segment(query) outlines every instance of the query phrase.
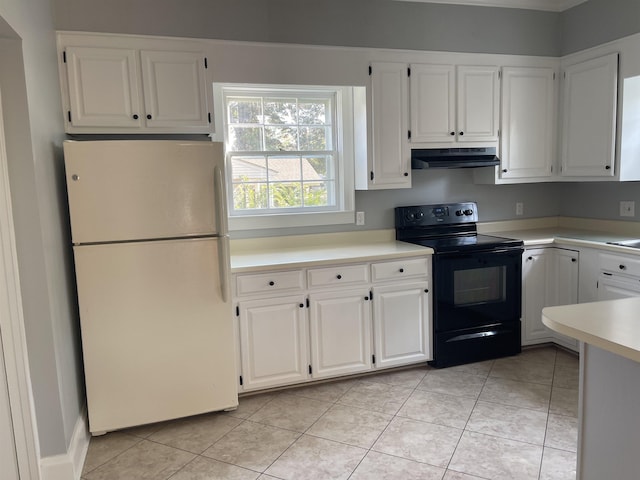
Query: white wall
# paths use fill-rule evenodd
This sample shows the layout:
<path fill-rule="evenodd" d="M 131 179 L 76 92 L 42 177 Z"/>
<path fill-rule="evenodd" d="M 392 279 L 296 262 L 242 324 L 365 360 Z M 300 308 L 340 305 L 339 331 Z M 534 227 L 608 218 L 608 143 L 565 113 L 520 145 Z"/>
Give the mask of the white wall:
<path fill-rule="evenodd" d="M 0 0 L 0 25 L 10 25 L 0 33 L 0 83 L 2 87 L 9 173 L 12 196 L 28 353 L 35 404 L 38 437 L 41 455 L 45 457 L 66 453 L 77 421 L 81 413 L 84 398 L 79 350 L 78 330 L 63 183 L 61 145 L 63 135 L 52 12 L 49 0 Z"/>

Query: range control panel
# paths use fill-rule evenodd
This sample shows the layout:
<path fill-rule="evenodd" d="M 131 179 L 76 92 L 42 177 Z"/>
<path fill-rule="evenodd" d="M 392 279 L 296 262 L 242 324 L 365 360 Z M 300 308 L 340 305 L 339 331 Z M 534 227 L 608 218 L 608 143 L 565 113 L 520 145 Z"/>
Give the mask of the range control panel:
<path fill-rule="evenodd" d="M 431 205 L 411 206 L 403 206 L 395 208 L 395 228 L 439 225 L 446 225 L 470 223 L 474 223 L 478 221 L 477 206 L 475 202 L 463 202 L 461 203 L 455 203 Z"/>

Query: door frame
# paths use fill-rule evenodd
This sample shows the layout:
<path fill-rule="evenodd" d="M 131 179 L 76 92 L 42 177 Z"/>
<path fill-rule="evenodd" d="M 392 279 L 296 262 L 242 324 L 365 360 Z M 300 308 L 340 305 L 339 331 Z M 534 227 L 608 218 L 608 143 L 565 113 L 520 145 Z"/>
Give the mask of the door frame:
<path fill-rule="evenodd" d="M 17 257 L 12 205 L 10 191 L 2 106 L 2 92 L 0 91 L 0 263 L 0 274 L 4 277 L 0 285 L 0 339 L 3 348 L 9 398 L 19 476 L 23 480 L 40 480 L 39 458 L 40 454 L 37 441 L 36 424 L 27 351 Z"/>

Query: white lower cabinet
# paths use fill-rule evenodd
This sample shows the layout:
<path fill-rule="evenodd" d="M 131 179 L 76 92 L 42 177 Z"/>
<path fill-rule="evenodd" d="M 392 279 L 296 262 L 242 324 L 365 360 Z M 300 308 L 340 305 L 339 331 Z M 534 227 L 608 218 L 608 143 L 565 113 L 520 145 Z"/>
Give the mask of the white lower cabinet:
<path fill-rule="evenodd" d="M 360 289 L 309 294 L 310 308 L 310 331 L 312 376 L 316 379 L 370 370 L 372 365 L 371 344 L 371 306 L 369 289 Z"/>
<path fill-rule="evenodd" d="M 578 303 L 579 251 L 552 247 L 545 248 L 534 248 L 525 250 L 523 257 L 522 320 L 523 318 L 522 345 L 529 345 L 553 341 L 569 348 L 577 349 L 578 345 L 576 340 L 554 332 L 546 327 L 542 322 L 542 311 L 543 307 Z"/>
<path fill-rule="evenodd" d="M 374 369 L 413 364 L 431 359 L 431 306 L 429 290 L 430 256 L 360 264 L 340 264 L 314 268 L 242 274 L 234 275 L 235 299 L 239 338 L 241 391 L 250 391 L 370 371 Z"/>
<path fill-rule="evenodd" d="M 373 318 L 376 358 L 376 367 L 390 367 L 423 361 L 432 360 L 431 335 L 429 282 L 419 282 L 417 283 L 381 286 L 373 288 L 374 300 L 374 314 Z"/>
<path fill-rule="evenodd" d="M 241 378 L 242 387 L 245 391 L 301 382 L 308 379 L 308 337 L 306 299 L 303 295 L 295 295 L 238 302 L 237 311 L 239 318 L 242 369 Z"/>

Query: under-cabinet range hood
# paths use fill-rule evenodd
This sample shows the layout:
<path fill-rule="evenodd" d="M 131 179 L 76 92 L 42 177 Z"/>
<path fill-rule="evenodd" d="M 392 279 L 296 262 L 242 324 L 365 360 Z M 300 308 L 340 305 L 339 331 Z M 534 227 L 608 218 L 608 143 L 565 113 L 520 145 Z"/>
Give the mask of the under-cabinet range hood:
<path fill-rule="evenodd" d="M 411 154 L 411 163 L 412 169 L 443 168 L 459 168 L 482 167 L 499 165 L 499 160 L 497 156 L 495 147 L 470 147 L 466 148 L 447 148 L 425 149 L 412 149 Z"/>

